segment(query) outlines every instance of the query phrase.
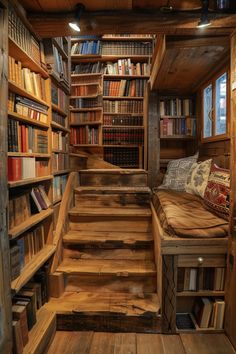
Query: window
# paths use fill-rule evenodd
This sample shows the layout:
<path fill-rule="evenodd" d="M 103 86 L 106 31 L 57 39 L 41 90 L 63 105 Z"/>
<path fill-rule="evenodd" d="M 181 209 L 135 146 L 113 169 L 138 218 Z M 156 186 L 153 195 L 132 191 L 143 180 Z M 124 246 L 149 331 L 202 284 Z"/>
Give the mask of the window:
<path fill-rule="evenodd" d="M 228 83 L 228 76 L 227 72 L 223 72 L 225 73 L 215 76 L 203 89 L 203 132 L 202 134 L 204 139 L 209 139 L 215 137 L 221 138 L 226 136 L 227 132 L 227 114 L 228 110 L 227 105 L 227 99 L 228 91 L 227 87 Z"/>

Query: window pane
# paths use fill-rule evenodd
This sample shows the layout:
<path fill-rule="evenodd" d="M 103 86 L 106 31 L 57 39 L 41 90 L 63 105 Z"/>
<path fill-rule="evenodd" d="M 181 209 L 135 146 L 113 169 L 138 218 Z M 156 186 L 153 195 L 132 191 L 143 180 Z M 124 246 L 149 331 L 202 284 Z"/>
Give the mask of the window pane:
<path fill-rule="evenodd" d="M 216 115 L 216 135 L 225 134 L 226 132 L 226 107 L 227 97 L 226 99 L 227 91 L 227 75 L 225 72 L 223 75 L 216 80 L 216 100 L 215 105 Z"/>
<path fill-rule="evenodd" d="M 204 136 L 205 138 L 208 137 L 212 136 L 212 118 L 211 120 L 212 114 L 212 84 L 209 85 L 209 86 L 204 89 Z"/>

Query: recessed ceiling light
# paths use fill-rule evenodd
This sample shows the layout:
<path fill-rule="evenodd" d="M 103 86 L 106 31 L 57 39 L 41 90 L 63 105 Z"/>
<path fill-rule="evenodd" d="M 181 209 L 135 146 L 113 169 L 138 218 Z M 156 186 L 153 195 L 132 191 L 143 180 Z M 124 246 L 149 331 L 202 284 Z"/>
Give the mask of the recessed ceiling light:
<path fill-rule="evenodd" d="M 80 28 L 78 24 L 75 22 L 70 22 L 69 25 L 72 29 L 78 32 L 80 32 Z"/>

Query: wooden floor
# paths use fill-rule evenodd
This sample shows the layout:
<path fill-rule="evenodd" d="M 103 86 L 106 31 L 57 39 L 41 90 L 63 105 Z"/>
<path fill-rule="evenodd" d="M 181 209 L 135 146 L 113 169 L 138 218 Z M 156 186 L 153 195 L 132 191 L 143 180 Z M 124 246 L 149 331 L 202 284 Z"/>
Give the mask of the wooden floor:
<path fill-rule="evenodd" d="M 58 331 L 47 353 L 48 354 L 133 354 L 234 354 L 236 353 L 227 338 L 224 334 L 190 334 L 172 335 L 123 333 L 81 332 L 68 332 Z"/>

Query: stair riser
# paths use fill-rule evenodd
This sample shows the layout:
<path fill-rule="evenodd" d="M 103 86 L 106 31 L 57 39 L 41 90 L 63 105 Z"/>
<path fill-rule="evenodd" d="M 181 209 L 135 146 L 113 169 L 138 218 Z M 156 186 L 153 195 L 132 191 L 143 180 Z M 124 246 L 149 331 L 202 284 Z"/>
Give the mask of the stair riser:
<path fill-rule="evenodd" d="M 147 174 L 118 174 L 98 173 L 94 172 L 93 174 L 84 172 L 80 174 L 80 185 L 83 186 L 137 186 L 135 187 L 147 186 Z"/>
<path fill-rule="evenodd" d="M 112 220 L 109 220 L 109 217 L 101 217 L 97 218 L 93 217 L 84 217 L 70 216 L 70 230 L 98 231 L 117 231 L 136 232 L 138 229 L 138 232 L 151 232 L 151 223 L 150 218 L 143 218 L 139 217 L 138 221 L 135 219 L 124 220 L 117 218 L 114 221 L 114 217 L 110 218 Z"/>
<path fill-rule="evenodd" d="M 161 322 L 160 317 L 154 318 L 135 316 L 119 316 L 110 314 L 109 316 L 105 315 L 88 315 L 79 313 L 77 314 L 66 315 L 60 314 L 57 315 L 57 330 L 68 331 L 91 331 L 106 332 L 147 333 L 161 333 Z M 127 350 L 121 352 L 123 353 L 131 353 L 127 346 Z"/>
<path fill-rule="evenodd" d="M 63 243 L 65 249 L 77 249 L 83 252 L 84 251 L 92 249 L 105 250 L 123 249 L 134 250 L 142 250 L 151 249 L 152 254 L 153 252 L 153 241 L 150 237 L 150 241 L 138 241 L 131 243 L 127 243 L 120 241 L 107 240 L 102 242 L 103 241 L 94 241 L 96 240 L 89 241 L 85 241 L 81 242 L 79 239 L 75 241 L 71 242 L 67 241 Z"/>
<path fill-rule="evenodd" d="M 87 249 L 81 250 L 77 247 L 71 247 L 69 248 L 64 248 L 63 253 L 63 258 L 86 259 L 96 259 L 113 260 L 111 259 L 118 260 L 152 260 L 153 262 L 153 252 L 150 248 L 150 250 L 142 250 L 120 249 Z"/>
<path fill-rule="evenodd" d="M 156 292 L 156 276 L 134 276 L 122 277 L 107 275 L 98 275 L 100 274 L 91 275 L 65 274 L 65 291 L 83 291 L 104 293 L 110 293 L 114 292 L 139 294 L 142 293 L 152 293 Z"/>
<path fill-rule="evenodd" d="M 138 194 L 127 194 L 129 193 L 113 194 L 88 194 L 82 193 L 75 193 L 75 206 L 78 207 L 84 206 L 85 207 L 119 207 L 126 206 L 132 208 L 142 207 L 147 208 L 150 204 L 150 196 L 148 193 Z"/>

